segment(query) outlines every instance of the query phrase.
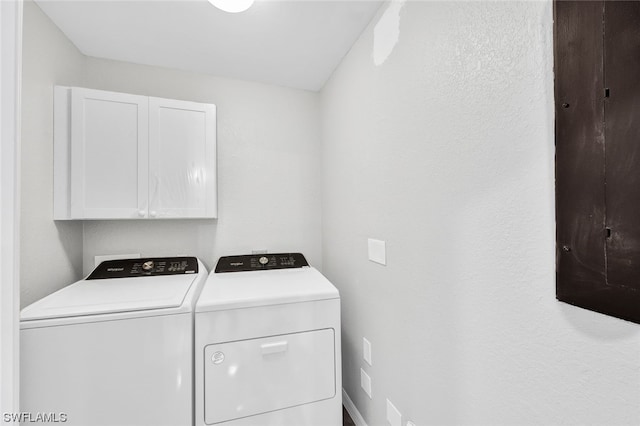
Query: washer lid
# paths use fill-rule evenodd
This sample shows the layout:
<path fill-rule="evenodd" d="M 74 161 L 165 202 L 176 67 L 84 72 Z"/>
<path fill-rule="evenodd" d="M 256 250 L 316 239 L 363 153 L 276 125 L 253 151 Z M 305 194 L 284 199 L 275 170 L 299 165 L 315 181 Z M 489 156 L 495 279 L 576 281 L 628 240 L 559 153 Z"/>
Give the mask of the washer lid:
<path fill-rule="evenodd" d="M 23 321 L 104 314 L 180 307 L 185 299 L 188 291 L 198 274 L 180 275 L 148 276 L 129 278 L 90 280 L 82 280 L 68 286 L 28 306 L 21 311 L 21 320 Z"/>
<path fill-rule="evenodd" d="M 286 269 L 210 274 L 196 305 L 196 312 L 204 312 L 240 308 L 340 298 L 338 290 L 319 272 L 313 266 L 296 269 Z"/>

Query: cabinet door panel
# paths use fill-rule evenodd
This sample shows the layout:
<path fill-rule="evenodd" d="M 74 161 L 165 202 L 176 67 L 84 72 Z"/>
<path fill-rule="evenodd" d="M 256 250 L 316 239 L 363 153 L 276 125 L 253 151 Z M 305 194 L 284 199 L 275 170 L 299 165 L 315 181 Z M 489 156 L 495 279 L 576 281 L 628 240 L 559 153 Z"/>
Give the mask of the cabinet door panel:
<path fill-rule="evenodd" d="M 150 216 L 161 218 L 181 217 L 190 218 L 215 218 L 217 213 L 216 192 L 216 144 L 215 105 L 155 98 L 149 98 L 150 114 Z"/>
<path fill-rule="evenodd" d="M 607 284 L 615 291 L 615 313 L 619 316 L 636 321 L 640 320 L 640 247 L 640 221 L 637 216 L 640 209 L 640 103 L 640 54 L 640 2 L 634 1 L 605 2 L 604 13 L 605 33 L 605 65 L 606 85 L 610 94 L 605 103 L 606 171 L 606 192 L 607 226 L 610 230 L 610 237 L 606 239 Z"/>
<path fill-rule="evenodd" d="M 587 307 L 605 284 L 604 238 L 605 218 L 605 187 L 604 183 L 605 163 L 602 53 L 602 1 L 555 1 L 555 66 L 556 130 L 556 156 L 557 296 L 559 300 Z M 588 28 L 593 31 L 583 32 L 581 28 Z"/>
<path fill-rule="evenodd" d="M 556 127 L 556 199 L 557 239 L 557 296 L 559 300 L 635 322 L 640 322 L 640 221 L 636 218 L 640 207 L 640 126 L 640 86 L 637 79 L 640 72 L 640 1 L 566 1 L 554 0 L 554 19 Z"/>
<path fill-rule="evenodd" d="M 147 97 L 77 88 L 72 88 L 71 182 L 71 214 L 73 218 L 137 218 L 146 215 L 148 187 L 148 102 Z"/>

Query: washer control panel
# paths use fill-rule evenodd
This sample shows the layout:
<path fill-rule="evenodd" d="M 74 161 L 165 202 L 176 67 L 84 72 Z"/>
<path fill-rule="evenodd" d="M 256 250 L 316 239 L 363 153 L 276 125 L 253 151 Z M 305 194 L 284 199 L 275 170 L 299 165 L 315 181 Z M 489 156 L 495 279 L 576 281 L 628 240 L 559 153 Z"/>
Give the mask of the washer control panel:
<path fill-rule="evenodd" d="M 251 271 L 262 270 L 299 268 L 309 266 L 304 256 L 300 253 L 278 253 L 276 254 L 263 254 L 249 255 L 229 256 L 221 257 L 216 266 L 215 273 Z"/>
<path fill-rule="evenodd" d="M 122 259 L 106 261 L 101 263 L 87 278 L 87 280 L 137 277 L 146 276 L 192 274 L 198 273 L 198 263 L 196 257 L 165 257 L 159 258 Z"/>

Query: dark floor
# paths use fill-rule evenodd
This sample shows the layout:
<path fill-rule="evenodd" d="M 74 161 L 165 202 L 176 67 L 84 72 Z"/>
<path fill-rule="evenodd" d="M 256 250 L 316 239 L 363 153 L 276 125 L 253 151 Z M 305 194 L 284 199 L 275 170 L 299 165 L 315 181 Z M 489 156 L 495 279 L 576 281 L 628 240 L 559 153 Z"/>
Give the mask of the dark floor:
<path fill-rule="evenodd" d="M 355 426 L 355 424 L 354 422 L 347 411 L 343 405 L 343 426 Z"/>

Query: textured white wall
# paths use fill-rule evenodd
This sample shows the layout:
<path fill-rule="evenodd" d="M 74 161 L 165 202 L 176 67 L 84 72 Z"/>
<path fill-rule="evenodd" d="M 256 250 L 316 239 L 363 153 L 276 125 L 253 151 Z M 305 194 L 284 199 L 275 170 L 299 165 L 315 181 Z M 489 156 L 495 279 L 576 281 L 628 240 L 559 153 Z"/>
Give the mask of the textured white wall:
<path fill-rule="evenodd" d="M 23 307 L 76 280 L 81 275 L 82 247 L 82 222 L 53 222 L 53 85 L 84 85 L 85 58 L 40 9 L 36 4 L 29 0 L 24 2 L 23 35 L 21 178 L 21 306 Z"/>
<path fill-rule="evenodd" d="M 320 142 L 319 97 L 317 93 L 262 84 L 220 78 L 199 74 L 101 59 L 87 58 L 87 87 L 217 104 L 218 124 L 218 220 L 112 221 L 84 221 L 84 273 L 92 269 L 95 254 L 140 253 L 144 256 L 188 254 L 200 257 L 209 269 L 213 268 L 218 257 L 224 255 L 250 253 L 252 249 L 266 249 L 271 252 L 286 251 L 301 251 L 316 267 L 321 267 Z"/>
<path fill-rule="evenodd" d="M 385 425 L 385 398 L 389 398 L 407 419 L 419 424 L 521 425 L 640 425 L 640 326 L 555 301 L 554 246 L 554 175 L 552 41 L 552 2 L 411 2 L 384 7 L 349 53 L 322 92 L 323 134 L 323 270 L 342 293 L 344 387 L 370 426 Z M 367 261 L 367 237 L 387 241 L 387 267 Z M 373 400 L 361 390 L 359 371 L 362 366 L 372 377 Z M 373 343 L 373 368 L 362 362 L 362 336 Z"/>

